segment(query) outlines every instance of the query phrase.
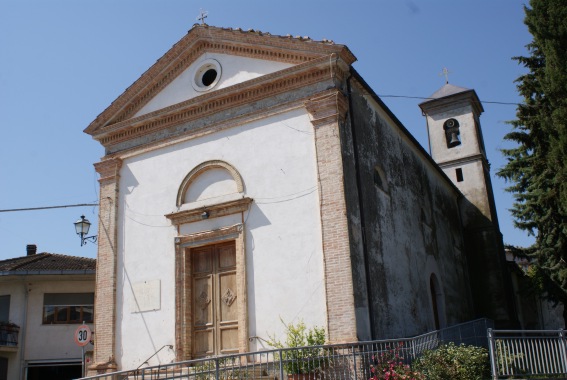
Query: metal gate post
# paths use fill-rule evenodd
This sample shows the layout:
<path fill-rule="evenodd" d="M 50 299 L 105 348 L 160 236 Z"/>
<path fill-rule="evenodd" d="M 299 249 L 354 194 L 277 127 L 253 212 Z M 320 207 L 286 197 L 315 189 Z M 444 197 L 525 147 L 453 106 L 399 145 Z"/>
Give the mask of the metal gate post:
<path fill-rule="evenodd" d="M 491 328 L 487 328 L 487 334 L 489 346 L 489 350 L 491 366 L 492 378 L 495 380 L 499 379 L 498 378 L 497 362 L 495 350 L 494 338 L 493 333 Z"/>
<path fill-rule="evenodd" d="M 562 369 L 563 373 L 567 373 L 567 348 L 566 350 L 567 341 L 565 335 L 565 330 L 560 329 L 562 330 L 559 330 L 559 336 L 561 340 L 561 348 L 562 364 L 563 368 Z"/>
<path fill-rule="evenodd" d="M 279 364 L 280 380 L 284 380 L 283 365 L 282 356 L 282 351 L 280 348 L 279 353 Z"/>
<path fill-rule="evenodd" d="M 358 379 L 357 371 L 356 358 L 355 348 L 356 347 L 352 346 L 353 360 L 354 378 L 356 380 Z"/>

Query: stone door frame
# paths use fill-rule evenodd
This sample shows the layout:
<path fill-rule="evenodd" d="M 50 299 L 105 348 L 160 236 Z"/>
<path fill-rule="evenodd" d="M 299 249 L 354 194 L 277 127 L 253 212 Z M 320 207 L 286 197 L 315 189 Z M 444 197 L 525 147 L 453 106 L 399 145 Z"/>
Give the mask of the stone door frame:
<path fill-rule="evenodd" d="M 237 293 L 236 301 L 238 309 L 238 348 L 241 353 L 248 352 L 248 313 L 246 279 L 245 237 L 243 224 L 238 224 L 211 231 L 206 231 L 175 237 L 175 287 L 176 323 L 175 332 L 177 361 L 181 361 L 193 359 L 192 350 L 192 339 L 193 335 L 192 326 L 192 280 L 190 270 L 190 253 L 192 248 L 229 241 L 235 241 L 236 259 Z"/>

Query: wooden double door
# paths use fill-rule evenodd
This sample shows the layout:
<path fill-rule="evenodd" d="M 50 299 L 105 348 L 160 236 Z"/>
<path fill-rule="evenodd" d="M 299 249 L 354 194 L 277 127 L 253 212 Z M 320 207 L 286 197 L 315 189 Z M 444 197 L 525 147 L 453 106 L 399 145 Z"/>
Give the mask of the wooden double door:
<path fill-rule="evenodd" d="M 192 287 L 192 349 L 193 357 L 198 358 L 207 356 L 229 354 L 238 352 L 238 314 L 236 257 L 235 242 L 230 241 L 191 249 Z"/>

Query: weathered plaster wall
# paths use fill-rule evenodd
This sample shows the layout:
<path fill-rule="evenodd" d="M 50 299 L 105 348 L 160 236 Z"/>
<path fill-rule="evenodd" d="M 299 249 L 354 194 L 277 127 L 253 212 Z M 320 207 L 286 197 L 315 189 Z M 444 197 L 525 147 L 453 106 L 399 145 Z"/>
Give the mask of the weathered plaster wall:
<path fill-rule="evenodd" d="M 466 267 L 458 204 L 458 192 L 425 156 L 424 152 L 415 145 L 369 95 L 365 95 L 360 86 L 352 82 L 352 108 L 354 125 L 344 141 L 344 158 L 358 154 L 358 181 L 360 193 L 352 180 L 355 168 L 351 167 L 346 182 L 348 211 L 351 222 L 351 235 L 356 243 L 352 252 L 358 264 L 352 273 L 357 283 L 357 306 L 363 309 L 369 296 L 371 300 L 370 312 L 375 338 L 408 336 L 435 329 L 429 279 L 433 273 L 440 283 L 441 325 L 451 325 L 471 318 L 470 292 L 468 287 Z M 382 174 L 383 185 L 377 186 L 374 180 L 376 166 Z M 362 251 L 362 235 L 366 238 L 367 256 L 365 264 Z M 362 226 L 359 208 L 359 193 L 362 198 Z M 365 291 L 366 283 L 370 286 L 370 291 Z"/>
<path fill-rule="evenodd" d="M 175 302 L 174 241 L 177 231 L 164 216 L 177 210 L 175 205 L 177 193 L 183 179 L 197 165 L 210 160 L 222 160 L 232 165 L 241 174 L 244 184 L 244 195 L 254 200 L 247 212 L 180 226 L 181 235 L 241 223 L 245 225 L 249 335 L 265 338 L 270 334 L 281 337 L 284 330 L 279 318 L 287 322 L 303 319 L 307 325 L 326 326 L 326 315 L 318 190 L 312 125 L 304 110 L 297 109 L 261 120 L 125 159 L 120 174 L 119 249 L 117 302 L 118 306 L 117 357 L 121 368 L 134 368 L 163 345 L 175 343 Z M 160 282 L 159 310 L 133 312 L 133 284 L 156 280 Z M 219 172 L 208 175 L 218 179 L 218 187 L 205 187 L 212 202 L 231 185 Z M 199 202 L 207 202 L 206 193 L 188 195 Z M 257 340 L 250 343 L 250 350 L 262 349 L 263 343 Z M 158 359 L 164 363 L 173 359 L 170 353 L 165 353 Z"/>

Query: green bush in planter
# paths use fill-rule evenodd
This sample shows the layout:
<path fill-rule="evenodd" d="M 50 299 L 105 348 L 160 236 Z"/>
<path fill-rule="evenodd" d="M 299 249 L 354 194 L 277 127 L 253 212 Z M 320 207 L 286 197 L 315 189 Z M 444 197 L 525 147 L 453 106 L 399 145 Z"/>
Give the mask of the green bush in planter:
<path fill-rule="evenodd" d="M 458 346 L 452 343 L 441 346 L 434 350 L 425 351 L 423 355 L 412 364 L 412 368 L 425 374 L 428 380 L 452 380 L 456 379 L 463 380 L 480 380 L 490 378 L 490 367 L 488 350 L 484 348 L 473 346 L 467 346 L 463 344 Z"/>
<path fill-rule="evenodd" d="M 285 372 L 289 375 L 294 374 L 310 374 L 318 371 L 326 362 L 324 349 L 317 347 L 309 348 L 309 346 L 319 346 L 324 345 L 326 338 L 325 329 L 317 327 L 308 328 L 302 320 L 295 324 L 291 323 L 287 324 L 282 320 L 282 322 L 286 328 L 286 337 L 284 341 L 277 340 L 274 336 L 269 336 L 268 344 L 276 348 L 281 349 L 304 347 L 307 348 L 292 350 L 283 350 L 281 356 L 282 361 Z"/>

